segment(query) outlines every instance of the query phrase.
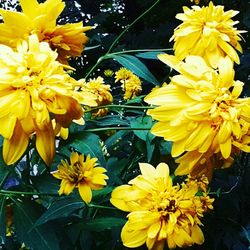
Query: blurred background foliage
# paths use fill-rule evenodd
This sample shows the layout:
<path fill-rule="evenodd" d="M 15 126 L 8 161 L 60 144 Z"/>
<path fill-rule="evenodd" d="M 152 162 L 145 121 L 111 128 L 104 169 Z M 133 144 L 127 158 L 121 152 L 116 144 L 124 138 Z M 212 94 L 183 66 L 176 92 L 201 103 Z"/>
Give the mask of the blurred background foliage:
<path fill-rule="evenodd" d="M 60 142 L 54 162 L 50 170 L 45 167 L 35 151 L 28 153 L 30 157 L 29 168 L 26 164 L 20 163 L 14 168 L 5 166 L 4 162 L 0 158 L 0 189 L 28 194 L 17 196 L 6 196 L 2 190 L 0 196 L 0 234 L 2 242 L 1 249 L 18 249 L 22 248 L 38 250 L 55 249 L 82 249 L 86 250 L 95 249 L 125 249 L 120 240 L 120 231 L 126 219 L 126 214 L 113 208 L 108 201 L 113 187 L 126 183 L 138 174 L 138 162 L 149 162 L 154 165 L 165 160 L 173 170 L 175 167 L 174 160 L 170 157 L 171 143 L 165 142 L 160 138 L 156 138 L 148 131 L 107 130 L 106 132 L 84 133 L 84 129 L 91 129 L 101 127 L 121 126 L 131 128 L 139 127 L 148 128 L 152 126 L 153 121 L 146 115 L 144 110 L 132 110 L 113 109 L 108 116 L 94 120 L 86 116 L 87 122 L 85 127 L 71 126 L 71 135 L 68 140 Z M 205 217 L 203 229 L 206 241 L 203 246 L 194 246 L 189 249 L 204 250 L 223 249 L 242 250 L 250 249 L 250 160 L 248 154 L 242 154 L 236 161 L 233 167 L 225 170 L 216 171 L 211 186 L 211 191 L 216 199 L 214 211 Z M 71 62 L 72 66 L 77 69 L 74 76 L 82 79 L 100 57 L 104 55 L 116 37 L 132 22 L 155 2 L 151 0 L 65 0 L 66 8 L 60 18 L 59 23 L 82 21 L 86 24 L 97 27 L 86 34 L 90 39 L 83 56 Z M 107 168 L 109 177 L 109 187 L 94 193 L 93 201 L 94 207 L 84 205 L 77 193 L 67 197 L 60 197 L 56 196 L 59 186 L 59 181 L 50 176 L 50 171 L 55 169 L 62 158 L 68 157 L 72 149 L 98 157 L 100 164 Z M 174 18 L 176 14 L 182 12 L 182 6 L 192 6 L 189 0 L 163 0 L 141 19 L 122 36 L 112 52 L 127 50 L 152 49 L 162 49 L 171 48 L 173 44 L 169 42 L 175 28 L 180 22 Z M 244 53 L 240 56 L 241 64 L 235 66 L 236 78 L 245 83 L 244 95 L 250 96 L 250 1 L 244 0 L 213 0 L 214 4 L 223 4 L 226 10 L 233 9 L 241 12 L 234 18 L 239 21 L 237 28 L 249 31 L 242 36 L 246 39 L 242 43 Z M 143 63 L 147 66 L 160 83 L 167 81 L 170 69 L 158 61 L 140 58 Z M 100 75 L 105 78 L 107 83 L 112 85 L 113 80 L 104 76 L 104 70 L 108 69 L 117 70 L 122 66 L 112 59 L 102 61 L 90 77 L 96 77 Z M 0 4 L 1 8 L 19 10 L 18 2 L 1 0 Z M 31 196 L 27 193 L 35 191 L 45 193 L 54 193 L 55 196 Z M 150 82 L 144 81 L 142 94 L 146 94 L 154 85 Z M 113 85 L 113 95 L 117 94 L 114 103 L 121 98 Z M 137 98 L 127 104 L 141 104 L 141 98 Z M 6 225 L 9 231 L 9 236 L 5 237 Z M 201 4 L 208 4 L 206 0 L 201 0 Z"/>

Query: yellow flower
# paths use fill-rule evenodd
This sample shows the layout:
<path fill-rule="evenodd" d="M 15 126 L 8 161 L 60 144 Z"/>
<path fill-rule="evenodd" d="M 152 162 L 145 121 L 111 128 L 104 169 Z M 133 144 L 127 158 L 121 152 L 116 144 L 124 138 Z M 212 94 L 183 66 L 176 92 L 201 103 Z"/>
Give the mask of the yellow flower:
<path fill-rule="evenodd" d="M 93 28 L 89 26 L 83 27 L 82 22 L 66 24 L 64 25 L 56 25 L 56 20 L 66 5 L 60 0 L 48 0 L 43 3 L 38 4 L 37 0 L 20 0 L 21 7 L 24 12 L 17 12 L 1 9 L 0 12 L 4 22 L 0 26 L 0 43 L 7 45 L 13 48 L 22 40 L 27 38 L 30 34 L 37 34 L 39 41 L 45 41 L 49 43 L 52 49 L 57 51 L 59 61 L 63 63 L 67 63 L 67 60 L 71 57 L 80 56 L 88 39 L 84 32 Z"/>
<path fill-rule="evenodd" d="M 63 127 L 68 127 L 73 119 L 80 119 L 83 114 L 83 109 L 80 104 L 91 106 L 96 104 L 95 100 L 93 95 L 75 91 L 75 86 L 78 83 L 66 73 L 65 69 L 69 68 L 56 61 L 57 53 L 51 50 L 48 43 L 44 42 L 40 43 L 36 35 L 31 35 L 28 40 L 19 44 L 16 51 L 4 45 L 0 45 L 0 80 L 1 84 L 0 91 L 0 134 L 4 137 L 3 150 L 3 158 L 7 164 L 13 164 L 20 158 L 27 148 L 29 141 L 29 137 L 35 134 L 36 138 L 36 147 L 40 155 L 47 165 L 50 165 L 54 157 L 55 149 L 54 131 L 52 125 L 51 116 Z"/>
<path fill-rule="evenodd" d="M 184 13 L 177 14 L 176 18 L 184 22 L 175 29 L 175 30 L 171 40 L 175 40 L 174 47 L 175 54 L 181 61 L 189 55 L 198 55 L 204 58 L 212 67 L 216 68 L 220 57 L 224 57 L 228 55 L 232 60 L 239 64 L 239 58 L 236 50 L 243 52 L 240 44 L 241 38 L 240 34 L 245 31 L 239 31 L 233 26 L 239 22 L 237 21 L 233 21 L 231 18 L 238 14 L 238 11 L 231 10 L 224 12 L 224 7 L 219 5 L 215 7 L 211 1 L 207 7 L 192 6 L 192 9 L 183 7 Z"/>
<path fill-rule="evenodd" d="M 201 196 L 195 196 L 198 190 L 198 186 L 189 184 L 173 185 L 167 164 L 161 163 L 155 168 L 149 164 L 145 163 L 140 163 L 140 169 L 142 174 L 131 180 L 128 185 L 123 185 L 118 187 L 113 190 L 110 202 L 118 208 L 124 211 L 130 212 L 128 215 L 128 220 L 121 232 L 121 237 L 124 245 L 133 248 L 138 247 L 146 243 L 148 249 L 163 249 L 166 241 L 170 249 L 178 247 L 186 247 L 195 244 L 202 244 L 204 241 L 204 237 L 200 227 L 202 225 L 200 219 L 205 211 L 212 209 L 213 200 L 205 194 Z"/>
<path fill-rule="evenodd" d="M 83 84 L 81 85 L 83 89 L 86 89 L 96 97 L 96 101 L 98 106 L 105 105 L 109 104 L 113 102 L 113 97 L 111 93 L 110 85 L 105 84 L 103 78 L 99 76 L 99 77 L 92 79 L 90 79 L 86 84 L 84 80 L 78 80 Z M 103 109 L 99 109 L 95 112 L 91 114 L 95 117 L 103 116 L 107 114 L 108 113 L 108 109 L 106 108 L 101 108 Z"/>
<path fill-rule="evenodd" d="M 70 157 L 70 163 L 67 162 L 67 160 L 62 160 L 59 166 L 57 171 L 52 172 L 53 176 L 57 178 L 62 180 L 60 185 L 59 194 L 64 194 L 68 195 L 72 192 L 74 188 L 78 188 L 79 193 L 82 199 L 87 203 L 91 202 L 92 196 L 92 190 L 98 190 L 103 188 L 107 184 L 105 180 L 107 180 L 108 176 L 104 174 L 106 171 L 106 169 L 98 166 L 97 162 L 97 158 L 91 158 L 90 155 L 84 156 L 84 155 L 73 152 Z"/>
<path fill-rule="evenodd" d="M 192 2 L 194 1 L 196 3 L 194 4 L 199 4 L 200 2 L 200 0 L 189 0 Z"/>
<path fill-rule="evenodd" d="M 124 92 L 124 100 L 128 100 L 133 98 L 137 96 L 141 93 L 142 89 L 141 84 L 141 80 L 135 75 L 130 71 L 125 68 L 122 68 L 116 72 L 115 75 L 115 82 L 120 81 L 122 84 L 122 89 Z"/>
<path fill-rule="evenodd" d="M 193 152 L 198 157 L 190 157 L 191 162 L 181 174 L 186 174 L 191 172 L 193 167 L 202 155 L 208 154 L 208 158 L 215 153 L 221 154 L 222 158 L 229 159 L 232 153 L 240 149 L 246 152 L 250 152 L 250 136 L 249 132 L 250 120 L 250 98 L 239 98 L 243 88 L 243 83 L 234 79 L 233 63 L 228 57 L 220 59 L 217 71 L 207 65 L 203 58 L 196 56 L 188 56 L 185 62 L 179 62 L 174 56 L 164 55 L 159 55 L 159 59 L 177 70 L 180 74 L 172 77 L 169 84 L 153 91 L 145 98 L 145 101 L 158 107 L 148 111 L 148 114 L 158 121 L 153 127 L 151 132 L 157 136 L 160 136 L 169 141 L 173 141 L 172 156 L 175 157 L 180 155 L 187 151 Z M 178 171 L 179 175 L 182 172 Z"/>

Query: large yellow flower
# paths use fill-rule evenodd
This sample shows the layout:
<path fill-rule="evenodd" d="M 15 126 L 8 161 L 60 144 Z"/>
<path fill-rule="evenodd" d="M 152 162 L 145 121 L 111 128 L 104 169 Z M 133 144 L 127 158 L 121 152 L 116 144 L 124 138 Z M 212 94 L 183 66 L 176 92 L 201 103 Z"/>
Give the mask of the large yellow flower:
<path fill-rule="evenodd" d="M 22 156 L 28 145 L 30 136 L 36 134 L 36 147 L 40 155 L 47 165 L 50 165 L 55 152 L 54 131 L 52 125 L 51 118 L 53 117 L 58 124 L 63 127 L 68 127 L 73 119 L 81 119 L 83 114 L 83 110 L 80 104 L 91 106 L 96 105 L 95 98 L 93 95 L 75 91 L 77 81 L 70 77 L 65 70 L 68 68 L 57 61 L 57 53 L 51 50 L 48 43 L 44 42 L 40 43 L 36 35 L 31 35 L 28 40 L 19 44 L 16 52 L 6 45 L 0 45 L 0 134 L 4 137 L 3 150 L 3 155 L 4 159 L 7 164 L 13 164 Z"/>
<path fill-rule="evenodd" d="M 173 185 L 167 164 L 161 163 L 155 168 L 149 164 L 145 163 L 140 163 L 140 169 L 142 174 L 130 181 L 128 185 L 123 185 L 116 188 L 112 191 L 111 203 L 118 208 L 124 211 L 130 212 L 128 215 L 128 221 L 123 228 L 121 234 L 122 241 L 125 246 L 133 248 L 140 246 L 146 243 L 148 249 L 155 249 L 162 250 L 166 241 L 169 248 L 184 247 L 190 246 L 194 244 L 202 244 L 204 241 L 204 237 L 200 227 L 201 223 L 200 219 L 206 211 L 213 208 L 212 205 L 213 200 L 205 194 L 201 196 L 196 196 L 198 189 L 198 185 L 193 183 L 178 185 Z"/>
<path fill-rule="evenodd" d="M 233 63 L 228 57 L 220 59 L 217 71 L 207 65 L 203 58 L 196 56 L 188 56 L 185 62 L 179 62 L 174 56 L 166 55 L 159 55 L 159 59 L 177 70 L 180 74 L 172 77 L 170 83 L 152 91 L 144 100 L 149 103 L 160 106 L 148 111 L 148 114 L 158 121 L 153 127 L 151 132 L 157 136 L 164 137 L 165 140 L 173 141 L 172 156 L 176 157 L 187 151 L 196 152 L 197 157 L 192 160 L 193 162 L 205 154 L 209 157 L 216 153 L 220 154 L 222 158 L 229 159 L 231 155 L 239 149 L 250 153 L 250 136 L 249 132 L 250 120 L 250 98 L 239 98 L 243 87 L 243 83 L 239 81 L 234 81 L 234 76 Z M 190 169 L 184 173 L 186 174 L 192 170 L 190 165 Z"/>
<path fill-rule="evenodd" d="M 66 161 L 62 160 L 59 166 L 57 171 L 52 172 L 53 176 L 57 178 L 62 180 L 59 191 L 59 195 L 64 194 L 68 195 L 72 192 L 74 188 L 78 188 L 81 198 L 87 203 L 91 202 L 92 196 L 92 190 L 97 190 L 102 188 L 106 185 L 106 181 L 104 181 L 108 179 L 108 176 L 104 174 L 106 171 L 106 169 L 102 167 L 97 167 L 97 158 L 91 158 L 90 155 L 84 156 L 84 155 L 73 152 L 70 157 L 70 164 Z"/>
<path fill-rule="evenodd" d="M 225 57 L 227 54 L 234 62 L 239 63 L 239 58 L 236 50 L 243 52 L 240 44 L 241 38 L 240 33 L 245 32 L 237 30 L 234 26 L 239 21 L 233 21 L 231 18 L 238 14 L 238 11 L 231 10 L 224 12 L 224 7 L 219 5 L 215 7 L 211 1 L 207 7 L 192 6 L 192 8 L 184 7 L 184 13 L 177 14 L 176 18 L 184 22 L 176 28 L 174 34 L 171 39 L 175 40 L 174 47 L 175 54 L 181 61 L 189 55 L 198 55 L 205 58 L 205 59 L 212 67 L 216 68 L 220 57 Z"/>
<path fill-rule="evenodd" d="M 84 32 L 89 30 L 93 27 L 87 26 L 84 28 L 82 22 L 66 24 L 64 25 L 56 25 L 56 20 L 66 5 L 60 0 L 48 0 L 40 4 L 35 0 L 20 0 L 21 7 L 24 12 L 17 12 L 1 9 L 0 12 L 3 18 L 4 23 L 0 24 L 0 43 L 10 46 L 13 48 L 22 40 L 27 38 L 30 34 L 37 34 L 40 41 L 47 41 L 53 50 L 57 50 L 58 54 L 58 58 L 61 62 L 66 63 L 68 58 L 73 57 L 80 56 L 88 39 Z"/>

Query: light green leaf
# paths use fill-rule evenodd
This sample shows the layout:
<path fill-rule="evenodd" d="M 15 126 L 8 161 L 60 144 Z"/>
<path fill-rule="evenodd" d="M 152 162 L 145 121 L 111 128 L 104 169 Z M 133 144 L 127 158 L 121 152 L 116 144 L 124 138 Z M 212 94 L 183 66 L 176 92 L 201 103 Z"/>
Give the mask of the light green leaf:
<path fill-rule="evenodd" d="M 113 58 L 116 60 L 123 66 L 128 69 L 132 71 L 133 73 L 147 81 L 154 84 L 155 85 L 159 85 L 159 83 L 158 81 L 154 76 L 148 69 L 145 65 L 146 64 L 142 63 L 139 59 L 134 56 L 130 55 L 124 55 L 126 54 L 120 55 L 111 55 L 113 54 L 107 56 Z"/>
<path fill-rule="evenodd" d="M 162 54 L 165 52 L 157 51 L 151 51 L 153 52 L 149 52 L 137 53 L 136 56 L 144 59 L 150 59 L 159 60 L 157 56 L 160 54 Z"/>

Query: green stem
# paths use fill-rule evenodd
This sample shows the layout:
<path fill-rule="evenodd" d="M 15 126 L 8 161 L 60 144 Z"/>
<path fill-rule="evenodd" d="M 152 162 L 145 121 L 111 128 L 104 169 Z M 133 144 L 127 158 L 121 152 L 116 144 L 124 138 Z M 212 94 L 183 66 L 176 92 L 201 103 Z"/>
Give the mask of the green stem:
<path fill-rule="evenodd" d="M 5 195 L 10 195 L 8 196 L 16 195 L 14 196 L 25 195 L 29 195 L 34 196 L 32 195 L 43 196 L 59 196 L 59 194 L 55 193 L 46 193 L 32 192 L 18 191 L 4 190 L 0 190 L 0 194 Z"/>
<path fill-rule="evenodd" d="M 84 132 L 98 132 L 102 131 L 117 130 L 131 130 L 129 131 L 138 130 L 149 130 L 152 128 L 139 128 L 123 127 L 109 127 L 105 128 L 106 127 L 102 128 L 88 129 L 84 130 Z"/>
<path fill-rule="evenodd" d="M 108 50 L 105 54 L 105 55 L 99 58 L 94 66 L 90 69 L 88 73 L 86 74 L 85 79 L 87 79 L 90 75 L 97 67 L 100 63 L 101 61 L 108 57 L 108 55 L 111 51 L 118 41 L 128 30 L 129 29 L 145 15 L 155 7 L 160 1 L 161 0 L 158 0 L 145 11 L 139 16 L 130 24 L 119 34 L 110 46 Z M 120 53 L 125 53 L 124 51 Z M 117 51 L 116 53 L 118 53 Z"/>
<path fill-rule="evenodd" d="M 4 183 L 8 177 L 10 172 L 8 172 L 10 171 L 6 172 L 0 183 L 0 189 L 3 187 Z"/>
<path fill-rule="evenodd" d="M 139 20 L 154 8 L 160 1 L 161 0 L 156 0 L 158 1 L 155 1 L 153 5 L 152 5 L 145 11 L 139 16 L 130 24 L 121 32 L 113 42 L 109 48 L 106 54 L 109 54 L 118 41 L 127 31 L 129 29 Z"/>
<path fill-rule="evenodd" d="M 116 208 L 112 207 L 105 206 L 93 204 L 91 203 L 87 205 L 89 208 L 98 208 L 103 209 L 116 210 Z"/>
<path fill-rule="evenodd" d="M 170 48 L 165 48 L 167 49 L 146 49 L 130 50 L 125 50 L 116 52 L 110 53 L 107 55 L 105 55 L 105 57 L 109 57 L 109 55 L 125 54 L 128 53 L 144 52 L 155 52 L 160 51 L 158 52 L 167 51 L 171 51 L 174 49 Z"/>
<path fill-rule="evenodd" d="M 91 109 L 84 111 L 86 112 L 90 112 L 94 110 L 105 108 L 120 108 L 135 109 L 152 109 L 156 107 L 152 106 L 140 106 L 126 105 L 122 105 L 108 104 L 110 105 L 105 105 L 89 108 Z"/>

